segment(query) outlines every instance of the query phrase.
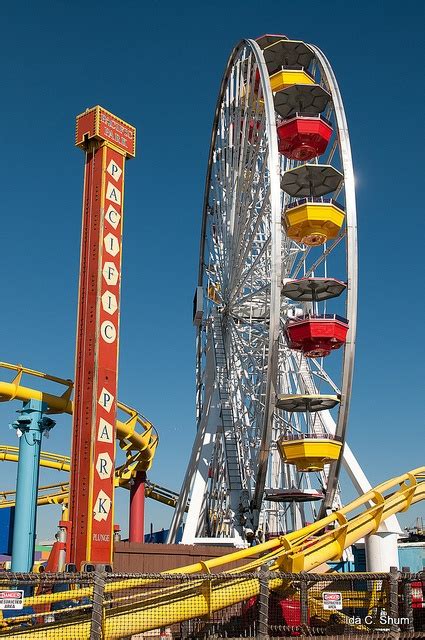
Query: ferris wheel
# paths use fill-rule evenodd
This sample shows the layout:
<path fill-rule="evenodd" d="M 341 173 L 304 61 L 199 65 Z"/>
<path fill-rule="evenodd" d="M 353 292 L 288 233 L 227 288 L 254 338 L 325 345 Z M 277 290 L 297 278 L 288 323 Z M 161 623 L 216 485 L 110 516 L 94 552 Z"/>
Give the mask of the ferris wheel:
<path fill-rule="evenodd" d="M 340 504 L 338 479 L 343 458 L 359 492 L 370 486 L 349 448 L 344 447 L 352 383 L 356 328 L 357 286 L 357 250 L 355 188 L 348 130 L 340 93 L 332 68 L 323 53 L 315 46 L 280 35 L 266 35 L 256 40 L 244 40 L 234 48 L 225 70 L 215 112 L 206 181 L 201 236 L 198 281 L 194 302 L 194 323 L 197 328 L 197 361 L 196 382 L 197 430 L 193 450 L 168 539 L 173 542 L 188 507 L 183 542 L 212 538 L 240 543 L 297 529 Z"/>

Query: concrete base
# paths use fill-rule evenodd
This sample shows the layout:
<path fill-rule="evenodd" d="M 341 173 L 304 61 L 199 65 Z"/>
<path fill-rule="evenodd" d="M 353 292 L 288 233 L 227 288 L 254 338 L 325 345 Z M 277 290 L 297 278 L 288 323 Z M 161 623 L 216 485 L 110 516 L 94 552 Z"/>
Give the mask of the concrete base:
<path fill-rule="evenodd" d="M 365 538 L 366 564 L 367 571 L 372 572 L 389 572 L 390 567 L 399 567 L 398 548 L 397 542 L 399 534 L 390 532 L 378 532 Z"/>

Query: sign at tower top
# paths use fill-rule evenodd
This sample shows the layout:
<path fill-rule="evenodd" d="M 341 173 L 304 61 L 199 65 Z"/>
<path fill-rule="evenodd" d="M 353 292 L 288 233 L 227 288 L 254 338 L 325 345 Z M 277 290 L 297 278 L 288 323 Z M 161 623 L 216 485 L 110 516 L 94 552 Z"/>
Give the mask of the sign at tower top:
<path fill-rule="evenodd" d="M 111 113 L 98 105 L 77 116 L 76 125 L 76 138 L 75 142 L 76 146 L 86 150 L 88 141 L 94 139 L 107 142 L 115 147 L 128 158 L 135 157 L 136 139 L 136 128 Z"/>

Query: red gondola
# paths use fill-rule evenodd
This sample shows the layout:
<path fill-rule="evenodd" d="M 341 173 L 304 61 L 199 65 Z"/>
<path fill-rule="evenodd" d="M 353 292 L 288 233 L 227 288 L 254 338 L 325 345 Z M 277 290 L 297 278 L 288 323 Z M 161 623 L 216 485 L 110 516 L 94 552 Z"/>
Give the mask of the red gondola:
<path fill-rule="evenodd" d="M 277 131 L 279 140 L 279 152 L 291 159 L 306 161 L 321 155 L 325 152 L 333 131 L 332 127 L 322 115 L 314 116 L 307 116 L 297 115 L 294 117 L 285 121 L 277 127 Z"/>
<path fill-rule="evenodd" d="M 345 343 L 348 329 L 348 321 L 337 315 L 324 315 L 320 316 L 310 316 L 295 320 L 291 320 L 286 327 L 286 334 L 288 342 L 288 346 L 292 349 L 302 351 L 305 356 L 310 357 L 321 357 L 329 355 L 332 350 L 340 348 Z"/>

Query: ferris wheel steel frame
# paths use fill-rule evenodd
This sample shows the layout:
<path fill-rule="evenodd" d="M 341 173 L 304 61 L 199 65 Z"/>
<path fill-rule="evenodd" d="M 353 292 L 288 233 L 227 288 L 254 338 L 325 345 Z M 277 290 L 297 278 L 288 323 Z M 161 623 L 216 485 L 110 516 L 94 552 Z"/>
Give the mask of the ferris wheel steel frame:
<path fill-rule="evenodd" d="M 250 496 L 241 463 L 238 469 L 241 479 L 239 495 L 248 494 L 249 510 L 252 516 L 247 525 L 248 529 L 257 527 L 263 502 L 269 463 L 274 420 L 279 360 L 279 341 L 281 332 L 282 282 L 281 160 L 277 143 L 275 106 L 266 63 L 262 50 L 255 40 L 243 40 L 234 49 L 230 57 L 222 80 L 214 117 L 205 189 L 201 234 L 198 279 L 198 291 L 204 290 L 206 240 L 214 153 L 219 135 L 220 117 L 223 103 L 232 97 L 231 84 L 236 63 L 244 48 L 249 50 L 258 71 L 258 96 L 262 93 L 265 138 L 268 144 L 266 155 L 269 184 L 270 230 L 270 283 L 267 361 L 263 364 L 267 375 L 259 452 L 255 464 L 255 485 Z M 222 320 L 213 309 L 208 319 L 210 326 L 207 345 L 203 346 L 202 335 L 206 324 L 197 327 L 197 391 L 198 429 L 167 541 L 174 542 L 190 495 L 190 504 L 182 541 L 192 543 L 203 539 L 200 531 L 207 515 L 208 485 L 212 466 L 221 462 L 213 458 L 220 428 L 220 417 L 223 422 L 229 393 L 220 394 L 222 383 L 228 372 L 226 357 L 221 367 L 216 345 L 225 352 L 222 330 Z M 329 410 L 321 411 L 321 422 L 327 433 L 345 441 L 353 376 L 356 328 L 357 294 L 357 233 L 355 191 L 350 142 L 344 108 L 335 75 L 326 57 L 317 46 L 307 45 L 313 53 L 332 98 L 332 104 L 337 130 L 334 144 L 338 146 L 340 161 L 344 177 L 345 205 L 345 230 L 311 267 L 311 272 L 342 239 L 346 238 L 346 311 L 349 327 L 342 360 L 341 386 L 338 416 L 336 422 Z M 363 493 L 370 489 L 370 485 L 349 447 L 343 446 L 341 455 L 322 474 L 324 493 L 319 518 L 338 504 L 338 480 L 342 461 L 358 493 Z M 217 541 L 244 543 L 244 534 L 233 520 L 230 537 L 219 538 L 209 535 Z M 234 188 L 230 217 L 231 241 L 235 223 L 234 204 L 238 194 Z M 305 387 L 314 389 L 311 369 L 305 366 Z M 318 362 L 314 364 L 335 390 L 337 388 Z M 245 100 L 250 101 L 253 91 L 247 80 Z M 245 133 L 249 116 L 247 107 L 242 128 Z M 223 423 L 221 436 L 225 447 L 226 429 Z M 390 531 L 398 530 L 398 524 L 394 517 Z M 206 360 L 203 381 L 201 360 L 205 356 Z M 235 504 L 230 497 L 230 511 L 235 515 Z M 236 436 L 230 446 L 236 451 L 238 447 Z M 232 494 L 230 481 L 227 477 L 228 493 Z M 235 135 L 233 143 L 236 148 L 240 143 Z M 227 192 L 227 181 L 221 192 Z M 229 272 L 235 265 L 226 265 Z M 305 358 L 300 356 L 300 365 Z M 242 118 L 239 113 L 239 126 Z"/>
<path fill-rule="evenodd" d="M 354 175 L 350 142 L 346 117 L 340 92 L 333 70 L 327 58 L 317 46 L 309 45 L 314 52 L 325 73 L 332 97 L 336 120 L 338 127 L 338 133 L 344 177 L 346 218 L 345 222 L 346 226 L 347 302 L 347 318 L 349 322 L 349 328 L 344 352 L 343 369 L 340 409 L 334 436 L 342 437 L 344 444 L 346 434 L 353 378 L 357 317 L 358 279 L 357 223 L 355 188 Z M 337 488 L 337 484 L 341 465 L 341 455 L 335 464 L 330 466 L 327 491 L 322 506 L 322 513 L 331 508 Z"/>

